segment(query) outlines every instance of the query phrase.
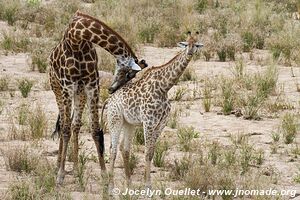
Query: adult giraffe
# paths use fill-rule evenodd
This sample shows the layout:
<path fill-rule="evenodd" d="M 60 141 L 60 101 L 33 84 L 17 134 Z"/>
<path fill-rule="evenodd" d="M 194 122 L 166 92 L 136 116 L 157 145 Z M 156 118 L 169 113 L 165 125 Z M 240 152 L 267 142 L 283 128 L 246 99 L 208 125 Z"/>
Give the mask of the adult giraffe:
<path fill-rule="evenodd" d="M 62 184 L 65 174 L 65 163 L 69 140 L 72 132 L 74 140 L 74 150 L 73 154 L 74 168 L 77 169 L 78 159 L 78 135 L 80 130 L 82 113 L 87 101 L 87 103 L 92 124 L 92 134 L 97 150 L 99 161 L 102 171 L 106 170 L 103 156 L 104 152 L 104 142 L 103 133 L 100 128 L 99 121 L 98 107 L 99 97 L 99 76 L 97 68 L 97 64 L 98 60 L 95 48 L 93 44 L 97 44 L 113 55 L 117 60 L 116 72 L 121 68 L 127 68 L 135 70 L 140 70 L 139 61 L 130 47 L 121 36 L 105 24 L 95 18 L 77 11 L 66 30 L 61 41 L 52 51 L 50 55 L 50 71 L 49 69 L 51 87 L 55 95 L 57 104 L 59 109 L 59 118 L 57 124 L 57 131 L 62 132 L 60 135 L 59 149 L 57 163 L 59 170 L 58 169 L 57 183 Z M 120 86 L 119 81 L 113 81 L 113 91 Z M 72 107 L 73 109 L 73 116 L 71 117 Z M 146 64 L 143 60 L 141 65 Z"/>
<path fill-rule="evenodd" d="M 146 162 L 145 169 L 145 176 L 146 186 L 151 187 L 150 170 L 151 162 L 154 154 L 154 150 L 156 141 L 166 124 L 170 109 L 170 105 L 167 94 L 170 89 L 175 85 L 187 66 L 193 56 L 203 45 L 198 42 L 199 33 L 193 36 L 189 31 L 188 37 L 186 42 L 180 42 L 179 46 L 186 48 L 167 63 L 161 66 L 156 66 L 150 67 L 138 73 L 136 77 L 130 81 L 112 95 L 107 104 L 107 117 L 108 127 L 111 136 L 110 165 L 109 173 L 110 177 L 110 188 L 114 187 L 113 179 L 114 171 L 114 165 L 117 153 L 117 149 L 120 133 L 123 133 L 123 138 L 121 142 L 120 149 L 122 153 L 124 164 L 127 185 L 130 185 L 130 176 L 129 161 L 131 144 L 135 126 L 142 125 L 144 130 L 145 144 L 145 158 Z"/>

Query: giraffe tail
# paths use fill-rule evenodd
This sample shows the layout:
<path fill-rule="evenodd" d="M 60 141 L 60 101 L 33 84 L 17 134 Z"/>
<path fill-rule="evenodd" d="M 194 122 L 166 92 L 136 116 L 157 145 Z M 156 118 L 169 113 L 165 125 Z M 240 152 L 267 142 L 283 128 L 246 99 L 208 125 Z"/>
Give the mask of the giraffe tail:
<path fill-rule="evenodd" d="M 56 122 L 55 129 L 52 134 L 51 137 L 53 140 L 54 140 L 57 135 L 59 139 L 60 135 L 60 129 L 61 131 L 60 122 L 60 114 L 58 114 L 57 121 Z"/>
<path fill-rule="evenodd" d="M 101 113 L 100 128 L 101 126 L 100 131 L 99 144 L 100 148 L 100 152 L 103 156 L 105 150 L 104 139 L 105 130 L 106 125 L 103 119 L 104 110 L 107 103 L 107 100 L 106 100 L 103 105 L 102 108 Z"/>

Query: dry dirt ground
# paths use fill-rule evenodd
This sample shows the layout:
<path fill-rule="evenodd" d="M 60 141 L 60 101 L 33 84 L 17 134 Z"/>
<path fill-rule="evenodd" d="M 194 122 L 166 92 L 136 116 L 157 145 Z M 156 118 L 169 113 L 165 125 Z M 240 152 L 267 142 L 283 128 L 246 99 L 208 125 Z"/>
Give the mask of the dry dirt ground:
<path fill-rule="evenodd" d="M 12 98 L 9 92 L 0 92 L 0 98 L 5 102 L 5 106 L 0 118 L 0 148 L 9 149 L 15 146 L 21 146 L 25 144 L 36 146 L 51 162 L 55 162 L 56 155 L 52 153 L 58 149 L 58 141 L 50 139 L 50 136 L 53 129 L 58 111 L 54 95 L 51 90 L 46 91 L 43 86 L 47 80 L 47 74 L 43 74 L 31 71 L 29 66 L 30 62 L 28 55 L 23 53 L 6 55 L 2 52 L 0 56 L 0 77 L 9 76 L 11 80 L 10 87 L 16 89 L 14 96 Z M 181 102 L 172 102 L 173 107 L 181 106 L 183 111 L 179 118 L 179 124 L 184 125 L 193 126 L 200 134 L 200 138 L 195 140 L 219 141 L 222 145 L 229 143 L 229 134 L 250 134 L 249 142 L 254 145 L 254 148 L 262 148 L 265 152 L 265 160 L 261 167 L 267 168 L 271 167 L 275 169 L 279 177 L 276 187 L 282 189 L 294 189 L 300 195 L 300 184 L 293 181 L 293 177 L 299 172 L 299 158 L 291 158 L 287 152 L 293 145 L 280 145 L 279 149 L 277 154 L 271 154 L 270 146 L 272 141 L 271 135 L 272 131 L 276 131 L 280 123 L 280 117 L 273 117 L 263 116 L 262 120 L 258 121 L 252 120 L 245 120 L 241 117 L 219 115 L 221 108 L 213 106 L 211 112 L 205 113 L 200 99 L 188 101 L 183 99 Z M 45 110 L 48 121 L 48 137 L 38 142 L 9 140 L 10 128 L 11 122 L 10 117 L 16 113 L 16 109 L 24 102 L 29 104 L 33 107 L 38 104 Z M 67 175 L 65 179 L 65 189 L 71 191 L 71 196 L 75 199 L 99 199 L 98 193 L 99 191 L 100 168 L 97 163 L 90 161 L 88 164 L 90 179 L 86 192 L 80 192 L 74 191 L 74 179 L 71 175 Z M 284 95 L 289 103 L 290 103 L 296 108 L 292 112 L 299 113 L 299 105 L 300 93 L 297 92 L 296 83 L 300 76 L 300 69 L 295 67 L 294 71 L 295 77 L 292 77 L 290 67 L 279 66 L 279 74 L 278 85 L 282 84 L 284 88 Z M 232 70 L 233 62 L 220 62 L 214 61 L 206 62 L 201 59 L 196 61 L 192 61 L 189 66 L 195 70 L 198 80 L 204 79 L 205 77 L 212 78 L 221 74 L 225 76 L 232 76 Z M 142 58 L 146 59 L 149 65 L 159 65 L 165 63 L 175 55 L 180 49 L 176 48 L 171 49 L 165 48 L 159 48 L 148 46 L 143 46 L 140 53 Z M 18 174 L 7 170 L 3 157 L 0 153 L 0 194 L 4 195 L 9 186 L 12 182 L 17 181 L 21 176 Z M 260 65 L 262 60 L 267 59 L 268 55 L 267 51 L 254 51 L 254 60 L 250 61 L 248 53 L 243 55 L 246 65 L 246 71 L 250 73 L 258 72 L 266 68 Z M 168 136 L 174 145 L 169 148 L 166 160 L 169 162 L 182 156 L 182 152 L 175 150 L 176 142 L 176 131 L 166 126 L 162 137 Z M 164 181 L 168 179 L 168 171 L 162 168 L 155 168 L 153 165 L 153 186 L 159 188 L 162 181 L 165 185 L 175 185 L 179 182 Z M 28 98 L 24 99 L 17 89 L 17 80 L 24 77 L 29 78 L 35 81 L 34 87 Z M 134 184 L 139 185 L 143 183 L 144 162 L 142 150 L 135 150 L 139 158 L 139 163 L 132 176 Z M 93 140 L 85 127 L 81 132 L 80 139 L 83 143 L 81 150 L 85 150 L 90 153 L 96 155 Z M 116 168 L 116 185 L 122 189 L 125 181 L 120 153 L 119 152 Z M 185 85 L 192 85 L 192 82 L 180 82 L 179 86 L 175 86 L 170 93 L 171 98 L 177 87 Z M 105 134 L 105 146 L 108 151 L 110 140 L 109 135 Z M 67 166 L 68 171 L 72 169 L 72 164 L 68 161 Z M 300 142 L 299 133 L 295 141 Z"/>

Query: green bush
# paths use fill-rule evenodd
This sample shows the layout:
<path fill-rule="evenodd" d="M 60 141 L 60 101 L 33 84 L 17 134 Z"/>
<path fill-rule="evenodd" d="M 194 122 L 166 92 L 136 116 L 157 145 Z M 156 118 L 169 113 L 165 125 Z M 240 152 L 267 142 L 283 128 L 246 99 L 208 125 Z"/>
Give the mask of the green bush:
<path fill-rule="evenodd" d="M 33 85 L 33 81 L 27 79 L 23 79 L 18 82 L 18 87 L 21 93 L 24 98 L 27 98 L 30 92 Z"/>

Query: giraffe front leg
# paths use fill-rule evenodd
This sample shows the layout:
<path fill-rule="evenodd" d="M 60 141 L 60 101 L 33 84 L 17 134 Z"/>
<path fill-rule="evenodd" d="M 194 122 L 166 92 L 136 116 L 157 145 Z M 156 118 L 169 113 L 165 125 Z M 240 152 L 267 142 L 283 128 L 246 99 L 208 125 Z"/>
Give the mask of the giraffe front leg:
<path fill-rule="evenodd" d="M 72 125 L 73 143 L 73 153 L 72 157 L 73 165 L 73 169 L 76 173 L 78 169 L 78 161 L 79 143 L 79 134 L 82 123 L 81 121 L 83 112 L 86 102 L 86 97 L 83 91 L 81 89 L 75 97 L 74 100 L 74 107 L 72 119 Z"/>
<path fill-rule="evenodd" d="M 108 114 L 108 126 L 110 133 L 110 161 L 108 177 L 109 179 L 109 191 L 110 195 L 114 195 L 113 194 L 112 190 L 114 189 L 114 168 L 115 162 L 117 155 L 117 146 L 118 148 L 120 134 L 122 130 L 123 119 L 120 116 L 116 115 L 111 115 L 109 112 Z M 121 144 L 121 146 L 123 145 L 125 144 Z"/>
<path fill-rule="evenodd" d="M 154 154 L 155 147 L 156 141 L 161 132 L 160 130 L 154 130 L 150 127 L 145 127 L 144 125 L 144 132 L 146 140 L 145 141 L 145 180 L 145 187 L 151 189 L 151 174 L 150 176 L 151 170 L 151 164 Z"/>

